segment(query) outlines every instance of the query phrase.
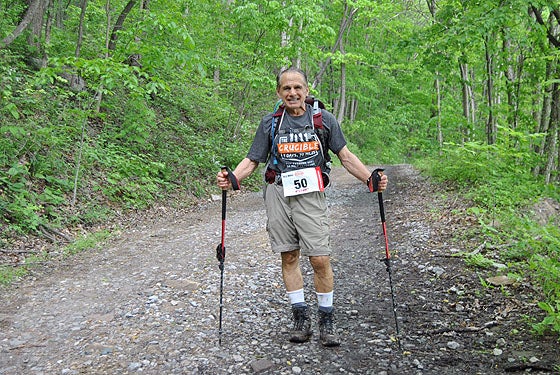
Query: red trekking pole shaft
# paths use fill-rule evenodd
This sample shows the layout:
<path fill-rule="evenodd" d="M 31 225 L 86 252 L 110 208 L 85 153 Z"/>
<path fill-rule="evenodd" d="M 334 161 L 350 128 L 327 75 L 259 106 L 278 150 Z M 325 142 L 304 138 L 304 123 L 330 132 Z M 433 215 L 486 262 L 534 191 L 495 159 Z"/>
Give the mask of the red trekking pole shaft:
<path fill-rule="evenodd" d="M 222 212 L 221 235 L 221 240 L 220 244 L 216 247 L 216 256 L 219 262 L 219 267 L 221 275 L 220 280 L 219 314 L 219 345 L 221 345 L 222 329 L 223 296 L 224 276 L 224 264 L 226 252 L 225 239 L 226 226 L 227 198 L 227 190 L 222 190 Z M 240 189 L 238 180 L 227 166 L 223 166 L 221 171 L 225 171 L 228 173 L 228 177 L 232 184 L 233 190 L 238 190 Z"/>
<path fill-rule="evenodd" d="M 395 298 L 392 279 L 391 258 L 386 225 L 385 212 L 382 192 L 378 190 L 378 184 L 381 179 L 381 173 L 384 169 L 376 169 L 372 174 L 372 183 L 370 187 L 371 192 L 377 191 L 378 201 L 380 214 L 385 245 L 385 258 L 381 261 L 385 263 L 388 274 L 392 302 L 392 306 L 395 323 L 396 337 L 399 349 L 402 349 L 400 339 L 400 335 L 397 315 Z"/>
<path fill-rule="evenodd" d="M 221 275 L 220 280 L 220 286 L 219 309 L 219 344 L 221 347 L 222 329 L 222 323 L 223 301 L 224 270 L 225 252 L 226 252 L 225 243 L 226 216 L 226 210 L 227 190 L 222 190 L 222 217 L 221 242 L 217 250 L 217 255 L 219 262 L 219 267 Z"/>
<path fill-rule="evenodd" d="M 222 190 L 222 213 L 221 234 L 221 252 L 222 250 L 220 261 L 222 264 L 225 259 L 225 243 L 226 221 L 226 214 L 227 206 L 226 202 L 227 198 L 227 190 Z"/>
<path fill-rule="evenodd" d="M 385 243 L 385 247 L 386 259 L 390 259 L 391 258 L 389 250 L 389 246 L 387 233 L 385 216 L 382 192 L 378 192 L 378 200 L 380 212 L 382 226 Z"/>

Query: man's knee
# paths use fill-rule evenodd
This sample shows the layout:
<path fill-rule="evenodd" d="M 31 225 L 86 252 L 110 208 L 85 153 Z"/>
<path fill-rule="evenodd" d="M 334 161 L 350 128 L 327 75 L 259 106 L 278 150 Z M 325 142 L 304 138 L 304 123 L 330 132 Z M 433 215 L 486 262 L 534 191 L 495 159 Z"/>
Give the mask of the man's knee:
<path fill-rule="evenodd" d="M 299 250 L 292 250 L 294 251 L 290 251 L 281 253 L 282 263 L 285 266 L 298 264 L 299 260 L 300 254 Z"/>
<path fill-rule="evenodd" d="M 322 273 L 329 272 L 331 268 L 330 261 L 330 257 L 328 256 L 312 256 L 310 257 L 309 258 L 310 262 L 313 268 L 316 273 Z"/>

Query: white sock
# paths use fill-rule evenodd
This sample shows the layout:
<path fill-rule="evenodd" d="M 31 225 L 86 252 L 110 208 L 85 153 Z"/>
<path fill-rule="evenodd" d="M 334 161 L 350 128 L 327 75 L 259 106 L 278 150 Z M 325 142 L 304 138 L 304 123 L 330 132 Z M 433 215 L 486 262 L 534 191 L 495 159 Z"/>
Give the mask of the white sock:
<path fill-rule="evenodd" d="M 300 304 L 305 304 L 304 291 L 303 287 L 302 289 L 297 290 L 293 291 L 288 291 L 287 293 L 289 297 L 291 305 Z"/>
<path fill-rule="evenodd" d="M 316 293 L 318 301 L 318 306 L 320 310 L 328 311 L 332 311 L 333 307 L 333 291 L 332 291 L 328 293 Z"/>

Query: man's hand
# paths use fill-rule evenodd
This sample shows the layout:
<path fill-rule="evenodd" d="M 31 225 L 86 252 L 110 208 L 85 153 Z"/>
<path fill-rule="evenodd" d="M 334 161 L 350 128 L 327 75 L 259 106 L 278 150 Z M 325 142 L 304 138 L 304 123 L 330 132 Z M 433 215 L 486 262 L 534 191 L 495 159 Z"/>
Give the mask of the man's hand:
<path fill-rule="evenodd" d="M 228 190 L 231 186 L 235 190 L 239 190 L 240 188 L 239 180 L 237 178 L 233 173 L 227 166 L 223 166 L 220 171 L 217 175 L 217 185 L 223 190 Z"/>
<path fill-rule="evenodd" d="M 217 186 L 223 190 L 228 190 L 231 186 L 232 185 L 230 179 L 229 181 L 228 172 L 224 169 L 217 173 Z"/>
<path fill-rule="evenodd" d="M 367 181 L 367 185 L 370 191 L 370 192 L 374 192 L 378 191 L 380 192 L 384 191 L 387 187 L 388 179 L 386 175 L 384 175 L 384 169 L 379 168 L 374 170 L 370 176 Z"/>

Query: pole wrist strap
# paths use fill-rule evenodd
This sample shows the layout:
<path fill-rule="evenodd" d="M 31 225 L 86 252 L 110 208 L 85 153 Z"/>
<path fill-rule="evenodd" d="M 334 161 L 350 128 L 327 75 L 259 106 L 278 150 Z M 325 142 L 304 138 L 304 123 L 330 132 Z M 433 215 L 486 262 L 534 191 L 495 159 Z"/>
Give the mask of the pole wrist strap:
<path fill-rule="evenodd" d="M 376 168 L 372 173 L 368 179 L 366 183 L 371 193 L 378 191 L 379 187 L 379 183 L 381 180 L 381 176 L 380 172 L 384 172 L 384 169 L 380 168 Z"/>
<path fill-rule="evenodd" d="M 240 184 L 238 179 L 237 178 L 230 169 L 230 168 L 226 166 L 222 166 L 221 169 L 223 170 L 225 169 L 228 174 L 228 178 L 230 181 L 232 185 L 233 190 L 240 190 Z"/>

